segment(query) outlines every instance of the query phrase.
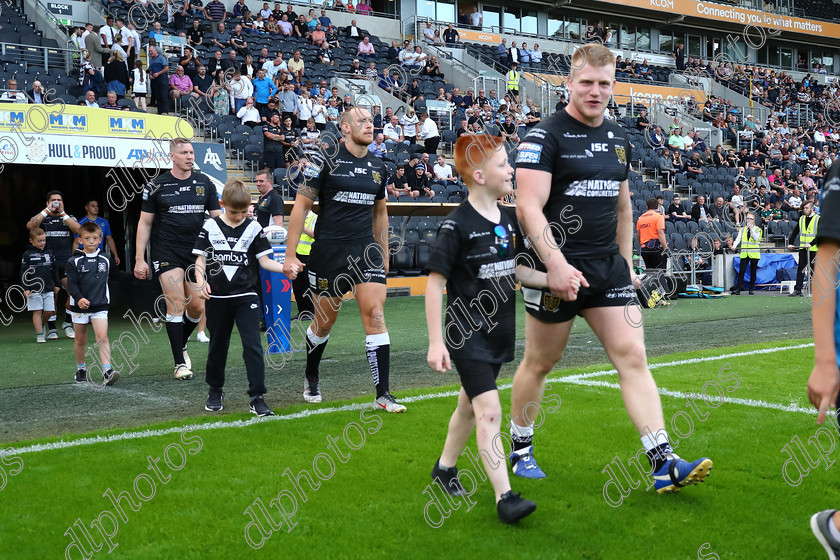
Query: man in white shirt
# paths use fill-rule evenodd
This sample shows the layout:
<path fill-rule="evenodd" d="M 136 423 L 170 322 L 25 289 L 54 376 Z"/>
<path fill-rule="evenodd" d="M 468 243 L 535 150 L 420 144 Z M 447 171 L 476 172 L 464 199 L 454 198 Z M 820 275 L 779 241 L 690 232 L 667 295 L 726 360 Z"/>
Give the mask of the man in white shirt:
<path fill-rule="evenodd" d="M 386 144 L 390 142 L 397 143 L 403 143 L 408 144 L 404 137 L 401 125 L 399 123 L 399 118 L 396 116 L 392 116 L 390 122 L 384 125 L 383 132 L 386 142 Z"/>
<path fill-rule="evenodd" d="M 248 98 L 253 96 L 253 86 L 251 82 L 246 76 L 242 76 L 238 69 L 234 71 L 232 80 L 230 82 L 231 91 L 234 102 L 234 110 L 237 112 L 246 105 L 246 101 Z"/>
<path fill-rule="evenodd" d="M 470 20 L 473 27 L 477 29 L 481 29 L 483 17 L 482 13 L 478 11 L 478 7 L 474 5 L 473 11 L 470 15 Z"/>
<path fill-rule="evenodd" d="M 17 91 L 17 84 L 16 80 L 12 78 L 8 82 L 6 91 L 0 96 L 0 101 L 3 101 L 19 103 L 27 103 L 28 101 L 25 94 L 23 92 Z"/>
<path fill-rule="evenodd" d="M 283 60 L 282 53 L 278 51 L 277 56 L 274 60 L 270 60 L 265 62 L 262 68 L 266 71 L 266 76 L 268 79 L 273 81 L 276 74 L 280 71 L 287 71 L 287 63 Z"/>
<path fill-rule="evenodd" d="M 114 27 L 114 19 L 109 16 L 106 20 L 106 25 L 101 26 L 99 32 L 101 46 L 108 48 L 108 53 L 102 53 L 102 64 L 107 63 L 111 49 L 114 43 L 114 37 L 117 33 Z"/>
<path fill-rule="evenodd" d="M 446 158 L 442 155 L 438 155 L 436 163 L 433 168 L 433 173 L 437 181 L 445 185 L 452 184 L 456 184 L 457 180 L 454 178 L 451 166 L 446 163 Z"/>

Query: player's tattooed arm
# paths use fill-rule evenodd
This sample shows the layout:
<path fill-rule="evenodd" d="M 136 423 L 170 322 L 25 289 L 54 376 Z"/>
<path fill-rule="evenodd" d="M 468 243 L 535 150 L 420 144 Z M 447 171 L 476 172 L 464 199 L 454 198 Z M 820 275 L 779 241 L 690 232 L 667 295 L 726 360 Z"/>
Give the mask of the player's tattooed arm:
<path fill-rule="evenodd" d="M 313 201 L 317 200 L 319 189 L 311 184 L 304 184 L 298 187 L 297 194 L 305 197 Z"/>

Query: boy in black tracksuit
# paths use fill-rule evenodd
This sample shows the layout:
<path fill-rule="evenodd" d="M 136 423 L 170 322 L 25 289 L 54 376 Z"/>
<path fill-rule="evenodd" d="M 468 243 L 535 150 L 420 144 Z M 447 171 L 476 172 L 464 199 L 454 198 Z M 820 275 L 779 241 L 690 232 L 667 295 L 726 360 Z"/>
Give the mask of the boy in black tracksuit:
<path fill-rule="evenodd" d="M 239 180 L 230 180 L 221 195 L 225 214 L 205 221 L 192 252 L 197 255 L 195 270 L 200 297 L 207 300 L 205 309 L 208 327 L 214 336 L 210 338 L 205 380 L 210 387 L 205 409 L 213 412 L 222 410 L 223 388 L 225 380 L 225 368 L 232 330 L 235 322 L 240 334 L 246 370 L 249 382 L 250 411 L 259 416 L 269 416 L 274 414 L 264 401 L 263 395 L 266 391 L 264 383 L 265 369 L 259 324 L 262 313 L 256 289 L 259 284 L 259 266 L 271 271 L 282 272 L 282 265 L 272 260 L 273 250 L 258 222 L 247 218 L 250 202 L 250 190 Z"/>
<path fill-rule="evenodd" d="M 24 293 L 27 298 L 27 310 L 33 312 L 33 323 L 36 333 L 36 343 L 46 343 L 46 337 L 43 327 L 44 321 L 55 312 L 55 296 L 58 292 L 59 279 L 57 262 L 52 251 L 45 248 L 46 242 L 46 234 L 42 228 L 33 228 L 29 233 L 30 245 L 22 256 L 20 275 Z"/>
<path fill-rule="evenodd" d="M 98 250 L 102 239 L 102 231 L 99 225 L 94 222 L 87 222 L 80 227 L 79 236 L 83 246 L 83 252 L 74 254 L 65 265 L 70 306 L 75 332 L 74 350 L 77 364 L 76 383 L 87 382 L 87 368 L 85 363 L 87 332 L 88 323 L 92 324 L 102 364 L 103 385 L 112 385 L 121 377 L 110 365 L 111 358 L 109 341 L 107 333 L 110 296 L 108 280 L 111 273 L 110 260 Z"/>

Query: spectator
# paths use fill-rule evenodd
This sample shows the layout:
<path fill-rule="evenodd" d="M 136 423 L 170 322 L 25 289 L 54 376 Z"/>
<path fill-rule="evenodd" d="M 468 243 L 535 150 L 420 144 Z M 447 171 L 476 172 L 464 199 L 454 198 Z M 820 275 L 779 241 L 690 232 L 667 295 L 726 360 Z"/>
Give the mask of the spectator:
<path fill-rule="evenodd" d="M 357 56 L 366 60 L 377 60 L 378 56 L 375 51 L 374 45 L 370 41 L 369 37 L 366 35 L 358 45 Z"/>
<path fill-rule="evenodd" d="M 448 47 L 455 47 L 460 41 L 460 35 L 454 27 L 452 23 L 449 23 L 446 30 L 443 31 L 443 40 L 444 44 Z"/>
<path fill-rule="evenodd" d="M 231 45 L 231 36 L 226 30 L 225 23 L 218 23 L 216 31 L 214 32 L 212 41 L 214 45 L 221 49 L 228 49 Z"/>
<path fill-rule="evenodd" d="M 709 208 L 708 213 L 709 220 L 717 222 L 724 221 L 726 218 L 726 205 L 724 200 L 722 196 L 718 196 L 716 199 L 714 204 Z"/>
<path fill-rule="evenodd" d="M 542 51 L 539 50 L 539 45 L 535 43 L 533 50 L 530 51 L 531 65 L 538 69 L 542 69 Z"/>
<path fill-rule="evenodd" d="M 323 43 L 317 57 L 320 63 L 333 66 L 336 65 L 332 55 L 332 52 L 327 43 Z"/>
<path fill-rule="evenodd" d="M 472 13 L 470 15 L 470 21 L 474 29 L 481 29 L 483 20 L 483 16 L 481 12 L 479 12 L 477 5 L 474 5 Z"/>
<path fill-rule="evenodd" d="M 405 114 L 399 121 L 403 128 L 403 133 L 406 141 L 410 144 L 416 143 L 417 137 L 417 127 L 419 120 L 415 113 L 415 111 L 412 107 L 408 107 Z"/>
<path fill-rule="evenodd" d="M 188 95 L 193 89 L 193 84 L 191 79 L 185 74 L 183 66 L 180 65 L 176 67 L 176 71 L 174 75 L 170 76 L 169 81 L 169 94 L 177 106 L 178 105 L 177 101 L 182 96 Z"/>
<path fill-rule="evenodd" d="M 129 110 L 129 107 L 119 105 L 117 102 L 117 94 L 112 91 L 108 91 L 106 101 L 99 106 L 104 109 L 119 110 Z"/>
<path fill-rule="evenodd" d="M 636 118 L 635 128 L 641 131 L 645 131 L 650 125 L 650 122 L 647 117 L 647 111 L 644 109 L 642 109 L 639 114 L 639 117 Z"/>
<path fill-rule="evenodd" d="M 197 69 L 199 62 L 193 55 L 193 49 L 189 47 L 184 47 L 184 56 L 179 61 L 179 66 L 183 67 L 185 74 L 193 81 L 197 73 Z"/>
<path fill-rule="evenodd" d="M 199 19 L 194 19 L 191 27 L 187 33 L 188 44 L 194 47 L 203 44 L 204 35 L 204 31 L 201 27 Z"/>
<path fill-rule="evenodd" d="M 435 31 L 432 27 L 431 21 L 427 21 L 424 29 L 423 30 L 423 40 L 426 44 L 433 45 L 435 36 Z"/>
<path fill-rule="evenodd" d="M 345 36 L 349 39 L 362 39 L 362 34 L 360 30 L 357 25 L 356 19 L 353 19 L 350 24 L 350 25 L 345 28 L 344 32 Z"/>
<path fill-rule="evenodd" d="M 383 133 L 387 143 L 393 142 L 394 144 L 398 143 L 411 144 L 405 138 L 402 126 L 400 126 L 398 117 L 392 116 L 389 123 L 385 124 L 383 128 Z"/>
<path fill-rule="evenodd" d="M 297 82 L 301 84 L 304 80 L 305 74 L 305 60 L 301 57 L 301 53 L 299 50 L 295 50 L 293 57 L 287 64 L 288 71 L 294 75 Z"/>
<path fill-rule="evenodd" d="M 527 47 L 527 43 L 523 42 L 521 47 L 519 50 L 519 62 L 522 68 L 526 69 L 530 67 L 530 51 Z"/>
<path fill-rule="evenodd" d="M 205 18 L 215 23 L 220 23 L 226 21 L 227 13 L 224 4 L 219 0 L 211 0 L 203 9 Z"/>
<path fill-rule="evenodd" d="M 681 198 L 679 194 L 675 194 L 670 205 L 669 206 L 667 212 L 667 219 L 673 222 L 679 222 L 677 221 L 687 222 L 691 219 L 690 215 L 686 213 L 684 208 L 681 202 Z"/>
<path fill-rule="evenodd" d="M 285 167 L 284 158 L 284 147 L 281 141 L 283 138 L 283 131 L 281 126 L 280 115 L 277 111 L 271 114 L 269 123 L 264 128 L 264 165 L 269 169 L 273 170 L 279 167 Z"/>
<path fill-rule="evenodd" d="M 681 130 L 678 128 L 672 130 L 670 135 L 668 139 L 668 146 L 676 150 L 685 150 L 684 138 L 681 134 Z"/>
<path fill-rule="evenodd" d="M 287 71 L 288 67 L 283 58 L 282 52 L 278 52 L 276 56 L 273 60 L 265 62 L 262 67 L 266 73 L 266 78 L 273 81 L 278 72 L 283 71 Z"/>
<path fill-rule="evenodd" d="M 415 168 L 415 172 L 413 184 L 411 186 L 411 196 L 416 199 L 419 196 L 425 196 L 430 199 L 435 196 L 435 192 L 430 187 L 429 177 L 426 174 L 426 166 L 422 163 L 418 163 Z"/>
<path fill-rule="evenodd" d="M 330 28 L 332 24 L 331 21 L 324 8 L 322 8 L 320 18 L 319 16 L 318 21 L 323 28 Z"/>
<path fill-rule="evenodd" d="M 743 196 L 740 193 L 740 187 L 736 184 L 733 188 L 733 193 L 729 199 L 729 208 L 733 211 L 735 218 L 735 225 L 740 227 L 741 215 L 745 208 Z"/>
<path fill-rule="evenodd" d="M 383 132 L 376 135 L 374 141 L 368 147 L 368 151 L 376 157 L 384 160 L 387 153 L 387 146 L 385 143 L 384 136 Z"/>
<path fill-rule="evenodd" d="M 511 46 L 508 50 L 508 54 L 509 66 L 515 63 L 518 65 L 520 63 L 519 54 L 519 50 L 516 41 L 512 41 Z"/>
<path fill-rule="evenodd" d="M 443 154 L 438 154 L 436 163 L 433 168 L 433 174 L 436 181 L 446 186 L 452 184 L 457 184 L 458 182 L 453 173 L 452 168 L 447 162 Z"/>
<path fill-rule="evenodd" d="M 420 113 L 420 125 L 418 131 L 418 137 L 424 141 L 424 146 L 429 153 L 435 153 L 441 141 L 439 130 L 436 122 L 425 113 Z"/>
<path fill-rule="evenodd" d="M 287 84 L 283 87 L 279 88 L 276 97 L 278 104 L 278 109 L 282 111 L 282 121 L 285 125 L 286 118 L 291 119 L 293 124 L 297 118 L 296 114 L 298 103 L 298 96 L 294 91 L 294 84 Z"/>
<path fill-rule="evenodd" d="M 674 176 L 676 172 L 676 170 L 673 165 L 672 160 L 667 149 L 663 149 L 659 157 L 657 162 L 660 173 L 664 176 L 668 185 L 672 185 Z"/>
<path fill-rule="evenodd" d="M 429 76 L 433 78 L 439 78 L 442 80 L 444 79 L 444 75 L 440 69 L 440 64 L 435 55 L 432 55 L 428 60 L 423 71 L 423 75 Z"/>
<path fill-rule="evenodd" d="M 85 94 L 85 100 L 79 105 L 91 108 L 100 108 L 96 98 L 96 93 L 92 90 L 88 90 Z"/>
<path fill-rule="evenodd" d="M 278 22 L 278 26 L 280 30 L 280 34 L 287 37 L 292 35 L 293 29 L 292 23 L 289 22 L 287 14 L 284 13 L 281 17 L 280 21 Z"/>
<path fill-rule="evenodd" d="M 215 77 L 216 71 L 223 70 L 222 63 L 222 55 L 221 51 L 214 51 L 214 57 L 208 61 L 207 68 L 207 72 Z"/>
<path fill-rule="evenodd" d="M 47 97 L 42 85 L 40 81 L 35 80 L 32 85 L 32 89 L 28 93 L 27 98 L 28 96 L 29 103 L 38 104 L 43 104 L 48 103 Z"/>
<path fill-rule="evenodd" d="M 155 93 L 155 97 L 157 101 L 159 115 L 169 113 L 169 97 L 168 60 L 158 51 L 156 47 L 151 46 L 148 48 L 149 60 L 149 75 L 151 79 L 152 88 Z"/>
<path fill-rule="evenodd" d="M 510 62 L 510 58 L 508 48 L 506 43 L 507 39 L 503 37 L 501 41 L 497 48 L 497 56 L 499 60 L 503 67 L 508 67 Z"/>
<path fill-rule="evenodd" d="M 692 155 L 690 159 L 686 161 L 684 169 L 686 176 L 690 179 L 695 180 L 700 178 L 703 173 L 702 165 L 699 159 L 699 153 L 695 151 Z"/>
<path fill-rule="evenodd" d="M 237 64 L 237 54 L 235 49 L 231 49 L 229 52 L 229 57 L 221 61 L 221 69 L 226 72 L 233 69 L 240 71 L 240 75 L 242 70 L 239 70 L 239 66 Z"/>
<path fill-rule="evenodd" d="M 240 120 L 241 124 L 249 126 L 252 128 L 262 124 L 260 114 L 258 110 L 255 106 L 253 97 L 248 97 L 244 106 L 237 111 L 236 115 Z"/>
<path fill-rule="evenodd" d="M 691 210 L 691 220 L 696 222 L 701 225 L 709 223 L 710 215 L 710 209 L 706 204 L 705 196 L 699 195 Z"/>
<path fill-rule="evenodd" d="M 238 113 L 239 109 L 245 106 L 246 101 L 248 98 L 253 96 L 254 91 L 252 83 L 247 77 L 243 77 L 238 69 L 235 69 L 233 75 L 230 85 L 231 94 L 233 98 L 234 106 L 234 111 Z"/>
<path fill-rule="evenodd" d="M 250 51 L 245 37 L 242 33 L 243 29 L 241 25 L 237 24 L 234 29 L 234 33 L 230 37 L 230 46 L 235 49 L 238 55 L 244 57 L 250 55 Z"/>

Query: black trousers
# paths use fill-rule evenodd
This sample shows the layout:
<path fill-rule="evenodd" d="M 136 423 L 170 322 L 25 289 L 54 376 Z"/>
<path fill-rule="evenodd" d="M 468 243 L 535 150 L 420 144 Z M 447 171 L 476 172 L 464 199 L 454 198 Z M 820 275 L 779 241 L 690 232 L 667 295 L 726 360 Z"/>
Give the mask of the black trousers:
<path fill-rule="evenodd" d="M 754 290 L 759 259 L 747 258 L 741 258 L 739 270 L 738 281 L 736 285 L 736 290 L 742 290 L 744 287 L 744 278 L 746 270 L 746 265 L 749 264 L 750 268 L 750 278 L 749 289 L 750 291 Z"/>
<path fill-rule="evenodd" d="M 641 251 L 641 255 L 647 269 L 661 269 L 665 268 L 665 263 L 664 252 L 659 250 L 651 250 L 642 248 Z"/>
<path fill-rule="evenodd" d="M 259 327 L 261 309 L 257 295 L 247 295 L 233 298 L 212 298 L 206 302 L 207 325 L 212 334 L 209 346 L 206 370 L 206 382 L 211 388 L 221 389 L 225 382 L 225 370 L 232 330 L 235 322 L 243 347 L 243 354 L 249 385 L 248 395 L 252 397 L 264 394 L 266 390 L 265 385 L 265 365 Z"/>
<path fill-rule="evenodd" d="M 169 88 L 168 75 L 163 73 L 162 75 L 152 80 L 152 87 L 156 95 L 158 112 L 160 114 L 168 113 L 170 109 L 169 99 Z"/>
<path fill-rule="evenodd" d="M 292 286 L 299 315 L 305 312 L 309 312 L 314 318 L 314 304 L 310 296 L 309 290 L 308 275 L 305 268 L 303 273 L 299 274 L 296 278 L 292 280 Z M 296 256 L 302 263 L 307 264 L 309 261 L 309 255 L 302 255 L 298 253 Z"/>
<path fill-rule="evenodd" d="M 437 136 L 432 138 L 426 139 L 424 142 L 424 146 L 429 153 L 432 154 L 436 152 L 441 140 L 441 136 Z"/>
<path fill-rule="evenodd" d="M 804 274 L 806 266 L 810 266 L 812 271 L 816 253 L 816 252 L 809 249 L 800 249 L 799 254 L 795 291 L 801 291 L 804 284 Z"/>

